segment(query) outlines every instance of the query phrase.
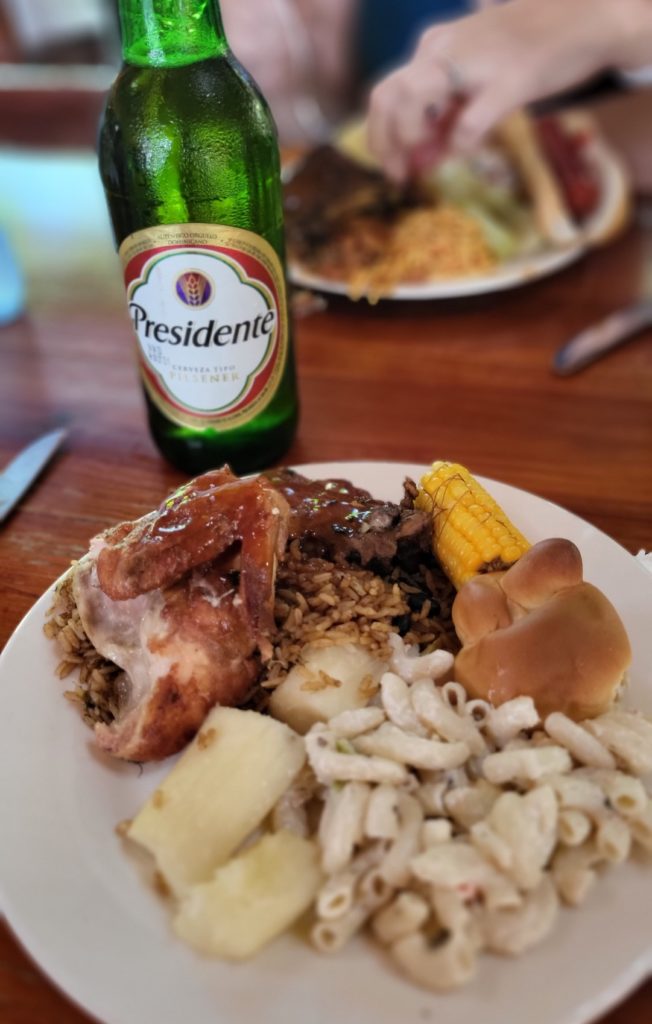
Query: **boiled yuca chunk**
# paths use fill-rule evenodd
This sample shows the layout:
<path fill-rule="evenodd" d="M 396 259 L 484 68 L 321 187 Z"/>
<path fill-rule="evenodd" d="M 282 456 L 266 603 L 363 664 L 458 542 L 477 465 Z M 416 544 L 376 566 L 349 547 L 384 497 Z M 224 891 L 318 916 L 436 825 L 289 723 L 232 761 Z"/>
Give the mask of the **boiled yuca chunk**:
<path fill-rule="evenodd" d="M 190 885 L 210 879 L 215 868 L 224 863 L 244 840 L 260 823 L 292 782 L 306 761 L 303 740 L 284 724 L 252 711 L 216 707 L 208 715 L 201 730 L 171 771 L 130 824 L 127 835 L 152 853 L 160 872 L 174 894 L 180 896 Z"/>
<path fill-rule="evenodd" d="M 218 869 L 211 881 L 191 887 L 183 898 L 174 921 L 174 928 L 179 937 L 202 952 L 232 959 L 246 959 L 288 928 L 312 904 L 322 880 L 317 844 L 286 831 L 264 835 L 259 841 Z"/>
<path fill-rule="evenodd" d="M 308 645 L 303 652 L 301 664 L 294 666 L 285 678 L 272 692 L 269 708 L 272 714 L 303 735 L 318 721 L 326 721 L 343 711 L 364 707 L 378 688 L 380 678 L 386 666 L 358 644 L 346 643 L 323 647 Z"/>

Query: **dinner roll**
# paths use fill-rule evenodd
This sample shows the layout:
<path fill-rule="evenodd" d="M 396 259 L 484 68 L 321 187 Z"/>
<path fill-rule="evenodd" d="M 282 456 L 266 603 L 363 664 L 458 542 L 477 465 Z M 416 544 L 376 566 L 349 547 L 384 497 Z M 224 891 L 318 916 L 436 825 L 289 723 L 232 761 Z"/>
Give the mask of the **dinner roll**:
<path fill-rule="evenodd" d="M 495 706 L 520 695 L 532 696 L 542 717 L 558 710 L 577 720 L 602 714 L 612 702 L 632 657 L 627 633 L 615 609 L 599 589 L 583 581 L 581 556 L 576 546 L 565 539 L 551 539 L 535 545 L 508 571 L 479 576 L 462 586 L 452 606 L 453 621 L 462 646 L 455 663 L 455 676 L 471 696 L 489 699 Z"/>

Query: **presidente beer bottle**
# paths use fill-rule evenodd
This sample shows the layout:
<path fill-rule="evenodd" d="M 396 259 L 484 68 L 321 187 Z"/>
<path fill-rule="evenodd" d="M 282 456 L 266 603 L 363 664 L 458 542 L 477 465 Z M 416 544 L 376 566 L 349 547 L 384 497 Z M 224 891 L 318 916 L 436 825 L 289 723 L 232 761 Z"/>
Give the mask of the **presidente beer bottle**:
<path fill-rule="evenodd" d="M 109 94 L 100 133 L 100 170 L 125 276 L 129 313 L 137 338 L 137 352 L 152 434 L 163 455 L 191 475 L 228 461 L 238 473 L 263 468 L 284 453 L 293 437 L 297 418 L 296 384 L 284 275 L 283 214 L 276 129 L 264 98 L 228 48 L 217 0 L 119 0 L 124 64 Z"/>

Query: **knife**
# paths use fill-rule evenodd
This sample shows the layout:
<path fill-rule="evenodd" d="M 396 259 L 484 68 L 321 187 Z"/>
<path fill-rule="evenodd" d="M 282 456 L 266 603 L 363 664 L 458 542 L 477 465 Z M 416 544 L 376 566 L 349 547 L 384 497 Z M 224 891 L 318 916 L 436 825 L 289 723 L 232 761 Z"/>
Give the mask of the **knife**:
<path fill-rule="evenodd" d="M 4 521 L 24 495 L 54 454 L 67 435 L 66 429 L 59 429 L 45 435 L 31 444 L 13 459 L 0 474 L 0 523 Z"/>
<path fill-rule="evenodd" d="M 652 326 L 652 300 L 646 299 L 635 303 L 608 316 L 595 325 L 581 332 L 559 350 L 553 358 L 552 367 L 555 373 L 562 376 L 567 376 L 578 371 L 596 360 L 609 351 L 621 345 L 643 329 Z"/>

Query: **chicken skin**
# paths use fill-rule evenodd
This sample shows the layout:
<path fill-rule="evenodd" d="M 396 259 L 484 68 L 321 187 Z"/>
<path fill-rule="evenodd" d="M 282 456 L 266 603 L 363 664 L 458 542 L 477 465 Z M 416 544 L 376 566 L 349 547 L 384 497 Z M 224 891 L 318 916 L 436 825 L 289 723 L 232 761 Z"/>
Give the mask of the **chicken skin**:
<path fill-rule="evenodd" d="M 179 490 L 155 512 L 133 523 L 123 523 L 93 541 L 89 552 L 74 570 L 73 593 L 82 623 L 95 650 L 124 670 L 117 680 L 120 712 L 113 722 L 94 726 L 99 747 L 118 758 L 139 761 L 159 760 L 178 751 L 194 736 L 214 703 L 237 705 L 245 700 L 272 648 L 274 586 L 277 561 L 284 551 L 287 535 L 288 505 L 266 480 L 238 480 L 226 469 L 204 475 Z"/>
<path fill-rule="evenodd" d="M 122 524 L 103 535 L 104 544 L 98 558 L 98 579 L 103 592 L 114 600 L 123 601 L 168 585 L 190 570 L 225 555 L 233 545 L 239 544 L 239 567 L 242 584 L 242 595 L 253 626 L 261 640 L 268 636 L 273 626 L 273 584 L 276 561 L 284 549 L 287 536 L 288 505 L 283 496 L 263 477 L 240 481 L 226 468 L 205 474 L 181 488 L 161 505 L 158 510 L 133 523 Z"/>

